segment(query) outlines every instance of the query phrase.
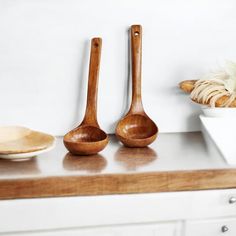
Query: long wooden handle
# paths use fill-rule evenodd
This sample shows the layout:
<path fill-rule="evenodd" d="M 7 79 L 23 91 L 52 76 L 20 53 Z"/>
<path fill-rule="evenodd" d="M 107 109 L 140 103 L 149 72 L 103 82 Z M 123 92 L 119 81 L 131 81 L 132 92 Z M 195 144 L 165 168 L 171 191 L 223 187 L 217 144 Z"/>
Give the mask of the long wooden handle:
<path fill-rule="evenodd" d="M 97 120 L 97 94 L 99 77 L 100 61 L 101 57 L 102 39 L 100 38 L 93 38 L 91 42 L 90 62 L 89 69 L 88 89 L 87 94 L 87 103 L 85 115 L 84 119 L 82 123 L 82 124 L 86 124 L 95 126 L 99 127 Z"/>
<path fill-rule="evenodd" d="M 132 64 L 132 101 L 131 105 L 130 112 L 144 112 L 143 108 L 141 94 L 141 77 L 142 57 L 142 29 L 141 25 L 132 25 L 131 28 L 131 44 Z"/>

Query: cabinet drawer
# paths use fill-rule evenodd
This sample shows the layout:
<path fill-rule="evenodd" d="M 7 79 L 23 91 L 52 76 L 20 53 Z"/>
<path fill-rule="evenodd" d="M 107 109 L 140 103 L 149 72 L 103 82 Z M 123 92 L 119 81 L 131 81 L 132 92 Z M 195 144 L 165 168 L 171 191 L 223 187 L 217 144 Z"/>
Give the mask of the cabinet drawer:
<path fill-rule="evenodd" d="M 228 190 L 214 190 L 204 191 L 197 193 L 193 194 L 191 197 L 191 203 L 188 210 L 190 212 L 191 216 L 185 218 L 188 219 L 211 218 L 224 217 L 236 217 L 236 190 L 234 189 L 230 189 Z"/>
<path fill-rule="evenodd" d="M 198 191 L 161 193 L 102 196 L 52 198 L 36 199 L 8 200 L 0 201 L 0 232 L 29 231 L 49 230 L 71 228 L 117 225 L 146 223 L 155 222 L 171 222 L 181 220 L 191 220 L 224 217 L 236 217 L 236 199 L 230 203 L 230 199 L 233 200 L 236 195 L 236 189 L 230 189 L 228 190 L 220 190 Z"/>
<path fill-rule="evenodd" d="M 231 218 L 225 219 L 227 218 L 221 218 L 223 219 L 211 220 L 191 221 L 190 221 L 186 223 L 186 236 L 225 236 L 223 235 L 231 236 L 235 236 L 236 234 L 236 218 Z"/>
<path fill-rule="evenodd" d="M 38 232 L 33 232 L 11 233 L 6 235 L 11 236 L 181 236 L 180 231 L 181 233 L 181 224 L 177 222 L 172 223 L 150 224 L 127 225 L 123 226 L 98 227 L 100 228 L 95 227 L 87 229 L 73 229 L 61 230 Z M 0 236 L 5 234 L 0 234 Z"/>

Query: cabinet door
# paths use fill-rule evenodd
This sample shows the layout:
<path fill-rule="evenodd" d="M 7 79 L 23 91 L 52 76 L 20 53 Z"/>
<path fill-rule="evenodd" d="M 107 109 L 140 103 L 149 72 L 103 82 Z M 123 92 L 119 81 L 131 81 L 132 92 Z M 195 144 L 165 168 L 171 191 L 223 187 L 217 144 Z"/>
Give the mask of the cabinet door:
<path fill-rule="evenodd" d="M 180 236 L 181 225 L 177 223 L 160 223 L 160 224 L 140 225 L 129 226 L 117 228 L 116 233 L 117 231 L 117 235 L 122 236 Z"/>
<path fill-rule="evenodd" d="M 56 231 L 58 230 L 53 231 L 35 232 L 30 232 L 7 234 L 9 236 L 117 236 L 117 234 L 116 234 L 110 230 L 97 229 L 87 230 L 81 230 L 70 229 L 66 230 L 62 230 Z M 0 235 L 4 235 L 5 234 L 0 234 Z"/>
<path fill-rule="evenodd" d="M 180 229 L 181 225 L 177 223 L 164 223 L 160 224 L 149 224 L 141 225 L 143 224 L 129 226 L 129 225 L 124 226 L 104 227 L 101 228 L 81 229 L 55 230 L 56 231 L 45 232 L 47 231 L 41 232 L 28 232 L 12 234 L 8 234 L 8 236 L 181 236 L 180 232 L 181 228 Z"/>
<path fill-rule="evenodd" d="M 211 220 L 191 221 L 186 223 L 186 236 L 221 236 L 225 235 L 230 236 L 235 236 L 236 234 L 236 220 L 235 218 L 231 218 L 225 219 L 227 218 L 221 218 L 223 219 Z"/>

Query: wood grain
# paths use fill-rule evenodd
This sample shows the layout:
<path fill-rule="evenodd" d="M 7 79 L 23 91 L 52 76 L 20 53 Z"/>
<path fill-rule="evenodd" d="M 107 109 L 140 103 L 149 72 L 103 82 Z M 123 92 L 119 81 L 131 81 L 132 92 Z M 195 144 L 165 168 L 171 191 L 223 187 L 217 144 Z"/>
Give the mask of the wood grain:
<path fill-rule="evenodd" d="M 55 138 L 51 135 L 44 133 L 32 130 L 29 129 L 24 127 L 18 126 L 3 126 L 1 127 L 0 128 L 0 153 L 3 154 L 18 154 L 39 151 L 45 149 L 53 145 Z"/>
<path fill-rule="evenodd" d="M 229 169 L 227 170 L 211 170 L 189 171 L 158 172 L 134 174 L 112 175 L 77 176 L 63 177 L 54 177 L 35 179 L 27 179 L 5 180 L 0 180 L 0 199 L 31 198 L 42 197 L 77 196 L 95 195 L 116 194 L 145 193 L 160 192 L 181 191 L 215 189 L 236 188 L 236 169 Z"/>
<path fill-rule="evenodd" d="M 141 25 L 132 25 L 130 30 L 131 42 L 132 64 L 132 100 L 129 112 L 121 119 L 117 125 L 116 130 L 116 136 L 125 146 L 130 147 L 145 147 L 153 142 L 157 138 L 158 129 L 156 125 L 148 116 L 145 112 L 142 104 L 141 89 L 142 52 L 142 29 Z"/>
<path fill-rule="evenodd" d="M 108 142 L 108 136 L 104 131 L 100 129 L 97 119 L 97 97 L 99 74 L 101 56 L 102 40 L 101 38 L 93 38 L 91 41 L 91 48 L 90 57 L 89 74 L 87 96 L 87 104 L 84 118 L 81 124 L 76 128 L 67 133 L 64 137 L 64 145 L 69 151 L 75 155 L 92 155 L 97 153 L 104 149 Z"/>

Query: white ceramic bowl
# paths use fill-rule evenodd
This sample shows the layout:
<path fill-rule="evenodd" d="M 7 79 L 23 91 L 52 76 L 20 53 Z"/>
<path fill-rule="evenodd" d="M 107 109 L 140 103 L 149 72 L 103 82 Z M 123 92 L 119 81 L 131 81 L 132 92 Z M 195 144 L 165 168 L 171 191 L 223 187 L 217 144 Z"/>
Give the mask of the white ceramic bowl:
<path fill-rule="evenodd" d="M 208 117 L 204 115 L 200 115 L 200 119 L 202 124 L 202 129 L 203 133 L 206 132 L 206 133 L 205 137 L 209 137 L 215 144 L 229 165 L 236 165 L 236 149 L 235 145 L 236 135 L 236 126 L 235 117 L 230 116 L 224 117 L 226 116 L 216 117 Z"/>
<path fill-rule="evenodd" d="M 236 119 L 236 108 L 212 108 L 204 106 L 202 106 L 202 110 L 204 115 L 207 117 L 235 117 Z"/>

